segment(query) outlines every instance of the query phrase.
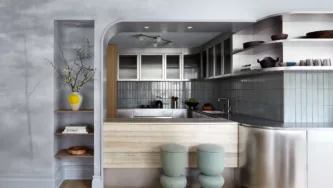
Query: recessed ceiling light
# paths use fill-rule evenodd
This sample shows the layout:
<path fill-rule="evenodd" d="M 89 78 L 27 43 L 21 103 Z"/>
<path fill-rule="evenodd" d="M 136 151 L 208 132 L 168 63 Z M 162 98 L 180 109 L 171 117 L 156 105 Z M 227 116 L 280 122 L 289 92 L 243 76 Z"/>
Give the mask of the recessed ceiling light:
<path fill-rule="evenodd" d="M 191 26 L 186 27 L 189 29 L 190 29 L 194 28 Z"/>
<path fill-rule="evenodd" d="M 148 26 L 143 27 L 146 29 L 147 29 L 151 28 Z"/>

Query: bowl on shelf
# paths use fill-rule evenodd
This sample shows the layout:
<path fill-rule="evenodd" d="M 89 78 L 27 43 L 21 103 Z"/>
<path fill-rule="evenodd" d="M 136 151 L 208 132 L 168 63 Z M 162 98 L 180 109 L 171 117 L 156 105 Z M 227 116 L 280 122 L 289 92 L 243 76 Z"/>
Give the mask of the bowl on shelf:
<path fill-rule="evenodd" d="M 308 38 L 333 38 L 333 30 L 323 30 L 321 31 L 316 31 L 307 33 L 306 36 Z"/>
<path fill-rule="evenodd" d="M 283 40 L 288 38 L 288 34 L 274 34 L 276 35 L 272 35 L 271 38 L 273 41 L 278 40 Z"/>
<path fill-rule="evenodd" d="M 265 42 L 263 41 L 251 41 L 249 42 L 243 43 L 243 47 L 244 49 L 259 45 Z"/>
<path fill-rule="evenodd" d="M 67 152 L 72 155 L 82 155 L 86 153 L 86 148 L 81 146 L 75 146 L 68 148 Z"/>

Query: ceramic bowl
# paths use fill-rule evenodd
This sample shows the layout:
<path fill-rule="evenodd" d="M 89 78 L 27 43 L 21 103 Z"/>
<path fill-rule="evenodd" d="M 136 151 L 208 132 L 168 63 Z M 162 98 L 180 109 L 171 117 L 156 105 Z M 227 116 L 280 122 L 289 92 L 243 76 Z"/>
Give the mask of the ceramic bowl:
<path fill-rule="evenodd" d="M 272 35 L 271 38 L 273 41 L 278 40 L 283 40 L 288 38 L 288 34 L 275 34 L 277 35 Z"/>

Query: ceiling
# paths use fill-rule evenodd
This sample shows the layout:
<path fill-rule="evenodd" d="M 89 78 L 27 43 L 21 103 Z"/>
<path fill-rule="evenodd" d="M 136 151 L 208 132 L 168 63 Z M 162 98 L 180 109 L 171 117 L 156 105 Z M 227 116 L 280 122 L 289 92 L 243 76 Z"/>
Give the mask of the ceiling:
<path fill-rule="evenodd" d="M 173 42 L 173 46 L 169 46 L 165 44 L 159 43 L 158 48 L 192 48 L 197 47 L 204 44 L 218 36 L 223 33 L 230 32 L 235 32 L 251 24 L 250 22 L 238 22 L 234 23 L 230 22 L 126 22 L 122 24 L 122 29 L 120 29 L 124 32 L 118 34 L 111 39 L 109 43 L 116 44 L 120 48 L 153 48 L 154 39 L 145 38 L 145 40 L 141 41 L 137 40 L 136 36 L 140 34 L 156 37 L 159 36 L 165 39 Z"/>

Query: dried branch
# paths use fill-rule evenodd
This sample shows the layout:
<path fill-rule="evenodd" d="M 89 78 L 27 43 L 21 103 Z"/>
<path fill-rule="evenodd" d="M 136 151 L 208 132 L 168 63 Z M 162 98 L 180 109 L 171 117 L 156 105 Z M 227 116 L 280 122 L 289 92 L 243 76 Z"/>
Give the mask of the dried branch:
<path fill-rule="evenodd" d="M 58 70 L 52 62 L 47 59 L 46 59 L 52 66 L 60 77 L 64 82 L 66 84 L 70 86 L 73 92 L 79 92 L 82 86 L 93 78 L 95 71 L 94 69 L 91 69 L 91 66 L 86 67 L 84 64 L 84 60 L 87 59 L 91 58 L 90 52 L 90 48 L 94 47 L 89 44 L 89 40 L 87 38 L 87 45 L 77 49 L 74 49 L 75 55 L 76 55 L 74 60 L 72 64 L 69 63 L 66 59 L 64 55 L 63 50 L 59 47 L 61 53 L 62 59 L 65 63 L 64 75 Z M 81 75 L 83 77 L 82 82 L 80 79 Z M 77 63 L 78 59 L 80 63 Z"/>

